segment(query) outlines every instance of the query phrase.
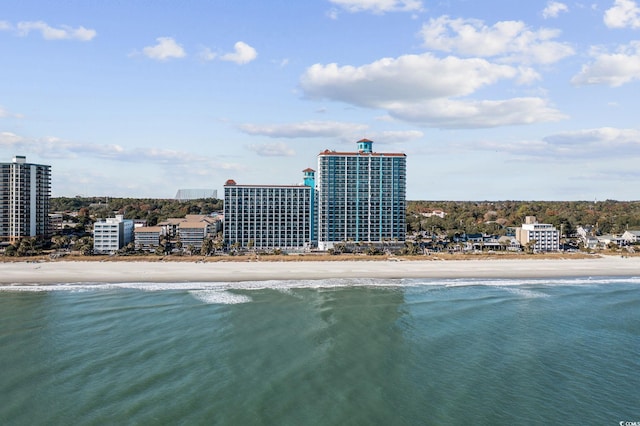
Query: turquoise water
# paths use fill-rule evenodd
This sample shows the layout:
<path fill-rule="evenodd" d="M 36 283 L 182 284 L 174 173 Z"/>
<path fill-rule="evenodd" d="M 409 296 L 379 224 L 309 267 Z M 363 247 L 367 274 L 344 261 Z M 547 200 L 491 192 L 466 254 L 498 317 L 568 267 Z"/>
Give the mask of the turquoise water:
<path fill-rule="evenodd" d="M 234 425 L 505 425 L 588 424 L 611 425 L 640 420 L 640 278 L 597 278 L 546 280 L 384 280 L 278 281 L 236 284 L 178 283 L 174 284 L 70 285 L 2 288 L 0 296 L 0 425 L 207 424 Z"/>

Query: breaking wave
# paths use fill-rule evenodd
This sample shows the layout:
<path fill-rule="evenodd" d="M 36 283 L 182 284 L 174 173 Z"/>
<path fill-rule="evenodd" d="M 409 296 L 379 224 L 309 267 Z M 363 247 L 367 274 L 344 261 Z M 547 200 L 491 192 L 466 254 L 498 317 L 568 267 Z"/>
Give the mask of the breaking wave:
<path fill-rule="evenodd" d="M 231 292 L 220 290 L 192 290 L 188 293 L 201 302 L 208 304 L 234 304 L 247 303 L 252 301 L 251 297 L 244 295 L 231 293 Z"/>
<path fill-rule="evenodd" d="M 59 292 L 108 291 L 126 289 L 150 292 L 165 291 L 188 291 L 200 300 L 229 300 L 235 303 L 243 303 L 251 299 L 247 296 L 241 296 L 228 292 L 235 290 L 249 291 L 270 289 L 290 294 L 297 289 L 327 289 L 357 287 L 387 288 L 458 287 L 481 286 L 501 287 L 513 291 L 528 291 L 520 287 L 527 286 L 543 287 L 548 286 L 584 286 L 626 283 L 631 284 L 640 284 L 640 277 L 578 277 L 574 278 L 506 279 L 472 279 L 468 278 L 454 279 L 346 279 L 298 280 L 277 280 L 234 282 L 170 282 L 166 283 L 154 282 L 106 283 L 66 283 L 42 285 L 16 284 L 0 286 L 0 292 Z"/>

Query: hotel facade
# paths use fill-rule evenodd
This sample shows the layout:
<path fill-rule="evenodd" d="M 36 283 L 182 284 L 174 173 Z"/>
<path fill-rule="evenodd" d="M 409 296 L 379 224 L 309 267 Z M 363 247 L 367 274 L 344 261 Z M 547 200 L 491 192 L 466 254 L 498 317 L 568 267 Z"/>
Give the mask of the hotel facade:
<path fill-rule="evenodd" d="M 379 245 L 405 242 L 406 232 L 406 155 L 402 153 L 373 153 L 373 142 L 367 139 L 357 141 L 358 149 L 353 152 L 338 152 L 326 150 L 318 154 L 318 172 L 311 169 L 304 170 L 304 184 L 287 186 L 273 185 L 240 185 L 229 179 L 224 186 L 224 210 L 225 224 L 224 237 L 227 245 L 245 248 L 279 248 L 286 250 L 316 247 L 324 251 L 333 248 L 336 243 L 349 242 Z"/>
<path fill-rule="evenodd" d="M 546 224 L 538 223 L 535 216 L 527 216 L 525 219 L 525 223 L 520 227 L 516 229 L 516 238 L 523 247 L 530 243 L 534 252 L 551 252 L 560 250 L 560 232 L 551 224 Z"/>
<path fill-rule="evenodd" d="M 310 169 L 305 169 L 305 185 L 239 185 L 233 180 L 228 180 L 224 187 L 224 215 L 225 219 L 224 238 L 229 247 L 235 246 L 244 248 L 297 250 L 310 248 L 314 241 L 314 190 L 314 171 Z"/>
<path fill-rule="evenodd" d="M 375 153 L 372 148 L 373 142 L 367 139 L 363 139 L 357 142 L 359 149 L 355 152 L 338 152 L 326 150 L 318 155 L 317 197 L 318 215 L 318 249 L 323 250 L 331 249 L 336 243 L 343 242 L 368 243 L 372 244 L 404 242 L 406 235 L 406 155 L 402 153 Z"/>
<path fill-rule="evenodd" d="M 49 214 L 51 183 L 51 166 L 27 163 L 25 156 L 14 156 L 12 163 L 0 163 L 0 241 L 13 243 L 24 237 L 50 237 Z"/>

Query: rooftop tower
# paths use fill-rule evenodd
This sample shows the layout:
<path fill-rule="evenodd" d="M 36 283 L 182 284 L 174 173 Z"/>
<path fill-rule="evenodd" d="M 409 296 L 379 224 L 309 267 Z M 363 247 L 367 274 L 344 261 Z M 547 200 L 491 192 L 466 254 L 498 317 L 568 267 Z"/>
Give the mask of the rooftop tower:
<path fill-rule="evenodd" d="M 366 139 L 362 139 L 357 142 L 358 146 L 358 151 L 362 153 L 371 153 L 372 151 L 372 147 L 373 141 L 369 140 L 365 138 Z"/>

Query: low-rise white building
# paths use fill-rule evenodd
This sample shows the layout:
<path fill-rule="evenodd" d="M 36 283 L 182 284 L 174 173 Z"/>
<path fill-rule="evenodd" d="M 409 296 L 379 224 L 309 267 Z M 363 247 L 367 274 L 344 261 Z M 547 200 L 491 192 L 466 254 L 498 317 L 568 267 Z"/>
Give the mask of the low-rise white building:
<path fill-rule="evenodd" d="M 522 246 L 526 246 L 533 242 L 532 246 L 533 252 L 540 252 L 559 251 L 560 247 L 560 232 L 551 224 L 546 224 L 538 223 L 535 216 L 527 216 L 522 227 L 516 229 L 516 238 Z"/>
<path fill-rule="evenodd" d="M 503 246 L 505 250 L 510 251 L 521 251 L 522 247 L 520 243 L 515 237 L 511 236 L 501 236 L 498 240 L 501 245 L 502 246 Z"/>
<path fill-rule="evenodd" d="M 622 234 L 621 238 L 624 240 L 626 244 L 635 244 L 639 242 L 640 242 L 640 230 L 627 230 Z"/>
<path fill-rule="evenodd" d="M 47 216 L 49 216 L 49 231 L 50 235 L 53 235 L 63 230 L 63 214 L 61 213 L 51 213 Z"/>
<path fill-rule="evenodd" d="M 123 215 L 116 215 L 116 217 L 97 221 L 94 225 L 94 253 L 99 254 L 109 254 L 114 253 L 118 250 L 134 240 L 134 221 L 129 219 L 124 219 Z"/>
<path fill-rule="evenodd" d="M 441 210 L 437 209 L 429 212 L 422 212 L 421 215 L 428 218 L 435 216 L 435 217 L 444 218 L 447 214 L 447 213 Z"/>
<path fill-rule="evenodd" d="M 619 247 L 625 245 L 626 243 L 623 237 L 611 234 L 601 235 L 596 237 L 598 241 L 599 248 L 608 248 L 611 244 L 619 246 Z"/>

